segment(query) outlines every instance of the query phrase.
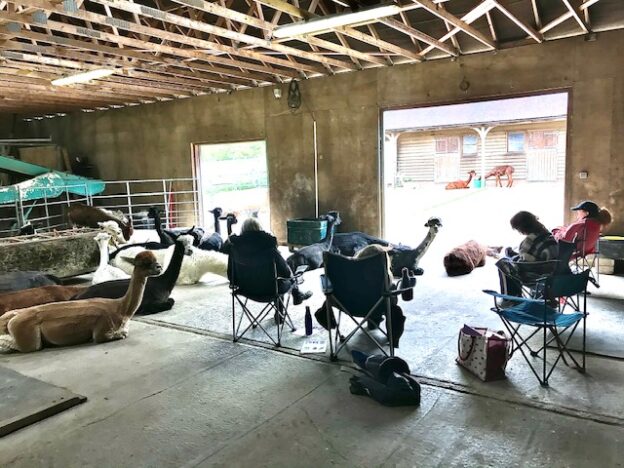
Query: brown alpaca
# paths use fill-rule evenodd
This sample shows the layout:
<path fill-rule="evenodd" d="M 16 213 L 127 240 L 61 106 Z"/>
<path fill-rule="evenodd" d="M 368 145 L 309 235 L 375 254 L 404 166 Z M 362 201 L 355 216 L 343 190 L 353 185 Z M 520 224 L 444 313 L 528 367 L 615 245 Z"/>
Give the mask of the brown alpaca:
<path fill-rule="evenodd" d="M 64 286 L 56 285 L 54 286 L 46 286 L 17 291 L 0 295 L 0 316 L 11 310 L 20 309 L 54 302 L 67 301 L 76 295 L 86 290 L 89 285 Z"/>
<path fill-rule="evenodd" d="M 456 276 L 468 274 L 474 270 L 474 268 L 484 266 L 486 261 L 486 257 L 488 253 L 488 248 L 480 244 L 472 240 L 453 249 L 444 256 L 444 266 L 448 276 Z"/>
<path fill-rule="evenodd" d="M 110 211 L 98 208 L 80 204 L 73 204 L 68 211 L 68 218 L 73 225 L 95 228 L 101 227 L 98 223 L 109 221 L 113 221 L 117 223 L 122 231 L 125 240 L 128 241 L 133 233 L 133 229 L 131 220 L 125 220 L 113 215 Z"/>
<path fill-rule="evenodd" d="M 473 170 L 468 173 L 469 177 L 466 181 L 460 180 L 448 183 L 445 188 L 446 190 L 459 189 L 467 189 L 473 177 L 476 176 L 476 172 Z"/>
<path fill-rule="evenodd" d="M 507 177 L 507 183 L 506 187 L 512 187 L 513 183 L 513 174 L 515 170 L 513 166 L 509 165 L 501 165 L 494 168 L 485 176 L 484 181 L 491 177 L 496 176 L 496 187 L 502 187 L 502 183 L 501 179 L 502 175 Z"/>
<path fill-rule="evenodd" d="M 31 352 L 39 350 L 46 346 L 69 346 L 91 342 L 98 343 L 127 338 L 129 322 L 141 303 L 147 277 L 160 275 L 162 269 L 152 252 L 146 251 L 138 254 L 134 259 L 130 260 L 135 266 L 126 295 L 119 299 L 110 299 L 96 298 L 47 304 L 11 311 L 0 317 L 0 352 L 18 351 L 23 352 Z"/>

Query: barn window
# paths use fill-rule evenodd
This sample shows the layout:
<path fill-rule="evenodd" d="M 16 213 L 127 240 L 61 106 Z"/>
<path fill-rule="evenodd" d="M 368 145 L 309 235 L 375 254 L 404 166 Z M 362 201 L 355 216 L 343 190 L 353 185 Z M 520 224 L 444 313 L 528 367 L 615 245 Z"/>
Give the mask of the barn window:
<path fill-rule="evenodd" d="M 457 153 L 459 148 L 459 139 L 456 137 L 437 137 L 435 140 L 436 145 L 435 150 L 437 154 L 453 153 Z"/>
<path fill-rule="evenodd" d="M 530 131 L 528 140 L 529 144 L 529 148 L 534 149 L 555 149 L 558 145 L 558 132 L 554 131 Z"/>
<path fill-rule="evenodd" d="M 510 153 L 520 153 L 525 151 L 525 132 L 507 132 L 507 151 Z"/>
<path fill-rule="evenodd" d="M 462 136 L 462 155 L 476 155 L 477 153 L 478 139 L 477 135 L 473 134 L 467 134 Z"/>

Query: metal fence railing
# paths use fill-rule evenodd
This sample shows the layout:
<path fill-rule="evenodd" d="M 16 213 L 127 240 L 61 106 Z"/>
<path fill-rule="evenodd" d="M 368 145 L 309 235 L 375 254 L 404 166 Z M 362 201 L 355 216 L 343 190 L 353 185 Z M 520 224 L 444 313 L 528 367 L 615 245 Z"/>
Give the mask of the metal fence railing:
<path fill-rule="evenodd" d="M 168 228 L 197 225 L 200 219 L 197 186 L 197 180 L 193 178 L 182 179 L 156 179 L 108 181 L 104 192 L 97 195 L 75 195 L 65 191 L 59 196 L 46 196 L 53 193 L 47 191 L 46 187 L 28 187 L 28 190 L 37 189 L 45 196 L 31 200 L 23 190 L 18 192 L 14 202 L 0 205 L 0 237 L 17 236 L 24 225 L 31 224 L 37 232 L 46 232 L 70 228 L 66 210 L 73 204 L 85 204 L 119 212 L 131 219 L 136 229 L 153 229 L 153 221 L 147 217 L 147 212 L 150 207 L 156 207 L 161 211 L 163 224 Z M 75 186 L 76 192 L 88 193 L 85 187 Z"/>

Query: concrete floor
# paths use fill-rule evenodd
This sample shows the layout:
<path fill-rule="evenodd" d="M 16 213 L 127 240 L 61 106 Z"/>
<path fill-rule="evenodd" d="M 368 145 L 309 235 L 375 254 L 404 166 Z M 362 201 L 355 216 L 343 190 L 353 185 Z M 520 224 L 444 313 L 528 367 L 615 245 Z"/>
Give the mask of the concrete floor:
<path fill-rule="evenodd" d="M 624 466 L 624 408 L 621 403 L 621 389 L 624 384 L 624 360 L 591 355 L 586 376 L 562 365 L 553 373 L 549 390 L 540 387 L 519 355 L 510 361 L 507 380 L 484 384 L 454 364 L 457 331 L 463 323 L 501 328 L 481 288 L 497 286 L 493 262 L 465 277 L 447 278 L 436 255 L 428 254 L 423 262 L 426 272 L 416 285 L 414 302 L 402 304 L 409 320 L 398 354 L 406 359 L 423 385 L 422 404 L 417 408 L 385 408 L 366 398 L 350 395 L 348 381 L 351 369 L 344 363 L 333 364 L 321 357 L 296 355 L 304 337 L 289 332 L 285 336 L 286 349 L 276 350 L 246 343 L 233 344 L 226 336 L 230 332 L 229 295 L 223 280 L 213 279 L 196 286 L 175 288 L 176 306 L 170 311 L 132 321 L 129 338 L 118 342 L 48 350 L 28 355 L 0 355 L 0 365 L 89 397 L 86 403 L 0 439 L 0 466 L 32 467 L 119 466 L 494 466 L 603 467 Z M 603 286 L 590 301 L 590 311 L 602 307 L 622 311 L 622 277 L 604 277 Z M 590 338 L 613 329 L 605 344 L 619 352 L 624 341 L 621 322 L 596 313 L 590 316 Z M 317 272 L 308 272 L 305 287 L 316 291 L 309 303 L 313 310 L 322 303 Z M 296 324 L 302 329 L 303 306 L 292 309 Z M 605 307 L 599 295 L 615 298 Z"/>
<path fill-rule="evenodd" d="M 547 466 L 621 466 L 624 459 L 624 427 L 553 411 L 427 385 L 423 386 L 423 399 L 420 408 L 385 408 L 368 399 L 349 395 L 348 373 L 333 365 L 240 344 L 235 344 L 199 334 L 133 322 L 128 340 L 102 345 L 50 350 L 29 355 L 16 355 L 0 358 L 0 364 L 88 396 L 86 403 L 0 440 L 0 466 L 30 467 L 119 466 Z"/>

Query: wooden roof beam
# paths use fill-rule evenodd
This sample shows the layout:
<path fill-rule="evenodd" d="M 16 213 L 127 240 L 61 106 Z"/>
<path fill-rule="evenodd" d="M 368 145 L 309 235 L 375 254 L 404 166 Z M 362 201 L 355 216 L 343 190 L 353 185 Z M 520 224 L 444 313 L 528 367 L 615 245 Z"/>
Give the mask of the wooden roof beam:
<path fill-rule="evenodd" d="M 572 14 L 572 16 L 576 21 L 585 34 L 589 32 L 589 28 L 585 22 L 580 16 L 571 4 L 569 0 L 562 0 L 562 1 L 566 7 Z"/>
<path fill-rule="evenodd" d="M 453 30 L 439 40 L 443 42 L 454 34 L 461 31 L 469 35 L 494 51 L 497 47 L 496 43 L 487 37 L 470 25 L 474 21 L 494 7 L 494 5 L 491 0 L 485 0 L 465 15 L 460 19 L 430 0 L 411 0 L 416 4 L 420 6 L 441 19 L 447 21 L 454 26 Z M 429 52 L 432 48 L 431 46 L 423 51 L 423 53 Z"/>
<path fill-rule="evenodd" d="M 210 14 L 226 18 L 241 23 L 247 24 L 265 31 L 271 32 L 275 26 L 269 22 L 260 20 L 259 18 L 253 17 L 222 6 L 216 3 L 208 2 L 204 0 L 170 0 L 176 3 L 198 9 Z M 385 61 L 373 56 L 327 41 L 311 36 L 303 38 L 297 38 L 293 39 L 308 43 L 313 44 L 319 47 L 341 53 L 345 55 L 385 66 Z M 269 41 L 273 46 L 286 41 Z"/>
<path fill-rule="evenodd" d="M 532 12 L 533 12 L 535 24 L 539 30 L 542 26 L 541 18 L 539 12 L 538 6 L 537 4 L 537 0 L 531 0 Z"/>
<path fill-rule="evenodd" d="M 206 54 L 202 52 L 190 49 L 184 49 L 147 42 L 122 36 L 115 36 L 111 34 L 91 29 L 53 21 L 48 21 L 47 24 L 52 30 L 84 37 L 97 37 L 107 41 L 113 42 L 117 41 L 135 49 L 169 54 L 179 58 L 180 56 L 209 61 L 210 57 Z M 6 18 L 18 23 L 27 24 L 33 24 L 32 19 L 26 16 L 4 13 L 0 12 L 0 18 Z M 250 76 L 245 73 L 235 70 L 225 69 L 221 68 L 221 74 L 237 77 L 241 77 Z M 271 69 L 273 73 L 278 73 L 284 76 L 293 77 L 298 76 L 297 73 L 286 71 L 279 71 Z M 264 77 L 257 76 L 259 81 L 271 82 L 275 80 L 265 71 L 263 71 Z M 230 64 L 229 60 L 214 56 L 213 60 L 218 63 L 225 63 Z M 255 71 L 265 70 L 265 67 L 250 64 L 249 69 L 255 69 Z"/>
<path fill-rule="evenodd" d="M 156 57 L 152 55 L 129 49 L 123 49 L 101 45 L 96 45 L 83 41 L 57 36 L 48 35 L 23 30 L 16 33 L 5 32 L 11 36 L 27 39 L 35 39 L 42 42 L 59 46 L 66 50 L 70 47 L 98 53 L 103 53 L 125 59 L 132 59 L 137 60 L 141 63 L 147 63 L 151 65 L 158 64 L 164 66 L 193 70 L 214 75 L 214 80 L 227 80 L 222 83 L 235 84 L 242 86 L 248 86 L 254 79 L 254 75 L 242 72 L 238 78 L 226 75 L 231 71 L 218 67 L 196 62 L 190 63 L 184 62 L 177 59 L 162 57 Z M 4 33 L 1 27 L 0 28 L 0 34 Z M 224 75 L 229 78 L 223 78 Z"/>
<path fill-rule="evenodd" d="M 502 5 L 496 0 L 489 0 L 494 4 L 496 8 L 537 42 L 541 44 L 544 40 L 543 36 L 539 32 L 535 30 L 530 26 L 519 19 L 514 15 L 506 8 Z"/>
<path fill-rule="evenodd" d="M 192 29 L 198 30 L 248 44 L 252 44 L 286 54 L 312 61 L 348 69 L 353 69 L 352 65 L 346 62 L 317 55 L 312 52 L 308 52 L 280 44 L 275 44 L 262 38 L 257 37 L 223 28 L 218 27 L 206 22 L 198 21 L 153 9 L 123 0 L 91 0 L 97 3 L 129 12 L 135 12 L 144 17 L 151 17 Z M 248 58 L 254 58 L 258 60 L 267 60 L 269 56 L 246 50 L 227 46 L 229 51 L 230 53 Z M 314 73 L 323 73 L 323 70 L 306 64 L 296 63 L 297 69 L 304 70 Z M 180 1 L 185 6 L 195 6 L 191 2 L 187 3 Z M 220 50 L 227 52 L 222 48 L 226 47 L 222 45 Z M 270 24 L 263 20 L 259 20 L 263 23 Z"/>
<path fill-rule="evenodd" d="M 411 37 L 436 48 L 452 56 L 458 56 L 459 52 L 454 48 L 416 29 L 392 18 L 387 18 L 380 20 L 380 22 L 390 27 L 406 34 Z"/>
<path fill-rule="evenodd" d="M 200 49 L 212 50 L 244 56 L 251 59 L 269 61 L 276 65 L 289 68 L 293 65 L 286 60 L 275 57 L 270 57 L 254 52 L 245 52 L 239 53 L 232 47 L 198 39 L 156 28 L 134 24 L 126 21 L 80 10 L 76 12 L 66 12 L 62 6 L 53 4 L 44 0 L 18 0 L 23 4 L 40 8 L 45 11 L 52 12 L 65 16 L 93 22 L 108 27 L 115 25 L 118 29 L 145 34 L 149 36 L 181 44 L 185 44 Z M 249 70 L 281 76 L 294 77 L 298 76 L 298 72 L 290 73 L 269 67 L 217 57 L 209 53 L 203 53 L 198 50 L 189 55 L 188 49 L 183 49 L 173 47 L 169 50 L 178 50 L 180 55 L 229 66 L 237 67 L 242 64 Z M 153 47 L 153 43 L 107 33 L 88 28 L 89 34 L 78 34 L 92 39 L 100 36 L 105 40 L 115 43 L 138 48 L 145 47 Z M 322 69 L 316 69 L 304 64 L 298 64 L 303 69 L 310 69 L 317 72 L 322 73 Z M 111 3 L 112 7 L 119 8 L 119 2 Z M 59 23 L 48 21 L 48 26 Z M 135 8 L 141 6 L 127 2 Z M 108 2 L 103 2 L 102 5 L 108 5 Z M 161 52 L 176 54 L 162 50 Z M 27 24 L 33 24 L 32 20 Z"/>

